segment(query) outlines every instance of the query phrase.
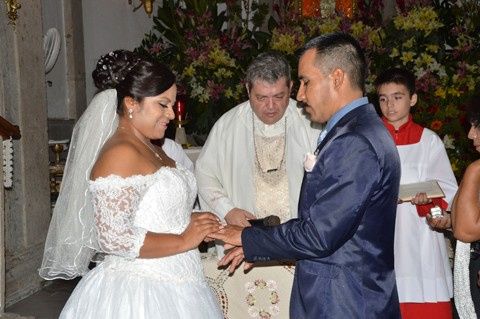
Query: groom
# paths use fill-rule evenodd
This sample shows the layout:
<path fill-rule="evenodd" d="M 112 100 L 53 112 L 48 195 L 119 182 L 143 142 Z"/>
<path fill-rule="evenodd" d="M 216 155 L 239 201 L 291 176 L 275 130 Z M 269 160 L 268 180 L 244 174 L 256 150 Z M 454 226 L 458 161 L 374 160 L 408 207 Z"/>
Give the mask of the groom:
<path fill-rule="evenodd" d="M 392 140 L 373 107 L 363 95 L 366 64 L 363 53 L 357 41 L 345 33 L 332 33 L 314 38 L 305 45 L 300 56 L 298 73 L 301 84 L 296 98 L 305 104 L 305 109 L 313 122 L 326 123 L 325 133 L 321 135 L 316 154 L 316 162 L 304 175 L 298 210 L 299 217 L 275 227 L 249 227 L 227 226 L 213 237 L 239 247 L 234 248 L 220 261 L 221 266 L 229 264 L 232 271 L 244 258 L 251 262 L 293 258 L 297 260 L 290 309 L 290 318 L 400 318 L 394 271 L 393 248 L 395 218 L 400 176 L 400 167 L 398 154 Z"/>

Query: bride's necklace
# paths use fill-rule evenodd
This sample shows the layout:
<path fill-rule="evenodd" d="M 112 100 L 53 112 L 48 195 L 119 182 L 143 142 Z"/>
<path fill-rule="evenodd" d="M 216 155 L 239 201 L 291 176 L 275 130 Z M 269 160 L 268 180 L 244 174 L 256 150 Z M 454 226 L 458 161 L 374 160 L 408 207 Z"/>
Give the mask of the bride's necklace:
<path fill-rule="evenodd" d="M 266 170 L 266 173 L 270 173 L 278 171 L 282 167 L 284 160 L 286 152 L 286 142 L 287 118 L 285 114 L 284 126 L 283 149 L 282 157 L 279 166 L 276 168 Z M 254 112 L 252 110 L 252 120 L 253 136 L 253 140 L 255 156 L 257 163 L 259 167 L 262 172 L 265 172 L 260 162 L 257 150 L 257 148 L 255 136 Z"/>
<path fill-rule="evenodd" d="M 140 141 L 152 151 L 156 158 L 157 158 L 161 161 L 163 161 L 163 158 L 150 146 L 145 142 L 144 141 L 140 139 Z"/>
<path fill-rule="evenodd" d="M 135 137 L 137 139 L 145 145 L 155 156 L 157 158 L 161 161 L 163 161 L 163 159 L 154 149 L 154 148 L 147 144 L 148 143 L 144 141 L 138 137 L 134 134 L 133 134 Z M 120 129 L 126 130 L 126 128 L 121 126 L 117 127 Z"/>

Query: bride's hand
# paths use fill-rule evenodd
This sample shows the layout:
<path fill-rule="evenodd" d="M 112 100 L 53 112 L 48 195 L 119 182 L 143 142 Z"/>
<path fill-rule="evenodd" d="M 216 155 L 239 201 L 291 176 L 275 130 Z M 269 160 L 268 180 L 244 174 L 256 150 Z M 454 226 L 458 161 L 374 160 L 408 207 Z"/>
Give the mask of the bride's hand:
<path fill-rule="evenodd" d="M 224 225 L 219 231 L 215 233 L 209 234 L 209 237 L 223 241 L 225 243 L 229 244 L 233 246 L 240 246 L 242 245 L 241 240 L 241 235 L 244 228 L 239 226 L 233 225 Z"/>
<path fill-rule="evenodd" d="M 212 233 L 220 230 L 222 226 L 219 218 L 215 215 L 211 213 L 205 212 L 198 213 L 192 213 L 190 223 L 181 235 L 183 239 L 185 248 L 186 250 L 190 250 L 197 247 L 206 237 L 208 235 Z"/>

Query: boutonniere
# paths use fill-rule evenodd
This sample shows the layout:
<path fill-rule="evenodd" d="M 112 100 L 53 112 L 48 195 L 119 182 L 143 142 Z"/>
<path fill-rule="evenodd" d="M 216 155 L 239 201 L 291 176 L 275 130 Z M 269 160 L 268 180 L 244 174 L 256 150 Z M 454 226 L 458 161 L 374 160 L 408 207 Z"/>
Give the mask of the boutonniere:
<path fill-rule="evenodd" d="M 310 172 L 312 171 L 317 159 L 317 156 L 314 154 L 310 153 L 306 153 L 305 155 L 304 162 L 304 168 L 306 172 Z"/>

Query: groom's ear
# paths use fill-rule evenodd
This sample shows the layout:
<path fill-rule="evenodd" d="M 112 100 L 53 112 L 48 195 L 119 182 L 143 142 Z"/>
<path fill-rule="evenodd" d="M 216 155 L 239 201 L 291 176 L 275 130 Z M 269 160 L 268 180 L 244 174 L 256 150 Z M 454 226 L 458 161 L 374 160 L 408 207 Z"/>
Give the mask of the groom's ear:
<path fill-rule="evenodd" d="M 342 69 L 338 68 L 334 70 L 333 70 L 329 77 L 331 77 L 334 89 L 337 90 L 342 86 L 345 80 L 345 73 Z"/>

